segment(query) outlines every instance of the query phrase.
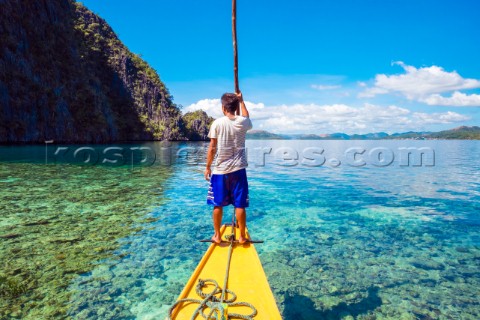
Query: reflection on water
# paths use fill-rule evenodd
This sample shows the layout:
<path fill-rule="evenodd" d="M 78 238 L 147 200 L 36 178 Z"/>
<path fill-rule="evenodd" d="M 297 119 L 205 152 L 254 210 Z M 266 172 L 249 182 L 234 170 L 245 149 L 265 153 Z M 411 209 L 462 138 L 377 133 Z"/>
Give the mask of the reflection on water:
<path fill-rule="evenodd" d="M 247 209 L 249 229 L 258 238 L 266 241 L 257 248 L 284 319 L 356 319 L 390 318 L 399 319 L 476 318 L 480 317 L 480 306 L 478 301 L 480 248 L 479 218 L 480 162 L 478 158 L 480 143 L 473 141 L 248 141 L 251 208 Z M 168 308 L 175 300 L 206 249 L 206 245 L 196 242 L 211 234 L 210 208 L 205 205 L 206 185 L 202 175 L 205 143 L 142 144 L 156 152 L 153 166 L 140 163 L 145 154 L 136 154 L 137 163 L 92 165 L 67 165 L 59 159 L 56 166 L 9 163 L 0 164 L 0 183 L 10 186 L 0 192 L 3 216 L 0 221 L 0 236 L 10 233 L 22 234 L 3 241 L 2 253 L 10 259 L 34 259 L 38 270 L 50 276 L 43 280 L 49 289 L 24 293 L 32 302 L 28 316 L 53 313 L 68 297 L 69 301 L 61 310 L 76 319 L 163 319 Z M 392 150 L 395 160 L 384 166 L 365 156 L 365 166 L 350 166 L 344 152 L 352 147 L 365 149 L 363 156 L 377 147 Z M 435 166 L 400 166 L 398 149 L 404 147 L 430 147 L 435 153 Z M 285 147 L 298 152 L 298 161 L 307 147 L 321 148 L 326 161 L 320 166 L 290 165 L 296 154 L 285 154 Z M 132 212 L 148 218 L 134 234 L 121 224 L 140 226 L 125 220 Z M 47 255 L 21 253 L 31 251 L 26 239 L 51 253 Z M 56 234 L 51 240 L 39 240 L 47 229 Z M 33 218 L 29 210 L 39 212 L 46 218 Z M 49 224 L 27 225 L 45 219 Z M 70 263 L 80 263 L 82 268 L 70 268 Z M 43 301 L 54 301 L 50 310 Z M 231 210 L 227 210 L 225 221 L 230 219 Z M 56 174 L 44 168 L 57 168 Z M 95 244 L 104 249 L 95 252 Z"/>

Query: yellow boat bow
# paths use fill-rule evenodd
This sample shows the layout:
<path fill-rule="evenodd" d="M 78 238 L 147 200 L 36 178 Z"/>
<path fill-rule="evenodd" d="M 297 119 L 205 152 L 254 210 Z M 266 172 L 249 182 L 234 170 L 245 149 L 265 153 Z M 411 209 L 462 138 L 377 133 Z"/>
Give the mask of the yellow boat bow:
<path fill-rule="evenodd" d="M 253 243 L 249 242 L 242 245 L 237 243 L 233 244 L 230 252 L 230 242 L 223 241 L 219 245 L 212 243 L 199 263 L 180 295 L 178 301 L 182 300 L 186 302 L 178 302 L 171 310 L 171 319 L 181 320 L 185 319 L 204 319 L 204 317 L 214 313 L 212 304 L 212 300 L 220 300 L 220 293 L 224 284 L 229 254 L 231 256 L 226 289 L 233 291 L 236 296 L 235 301 L 222 305 L 226 309 L 224 318 L 228 319 L 227 314 L 234 315 L 243 315 L 244 319 L 273 320 L 282 319 L 256 250 Z M 209 297 L 208 305 L 201 307 L 198 301 L 204 301 L 208 294 L 215 290 L 214 281 L 218 284 L 219 288 L 213 299 Z M 221 231 L 223 240 L 225 234 L 230 234 L 231 227 L 223 225 Z M 228 291 L 224 293 L 224 301 L 232 300 L 233 296 Z M 202 290 L 204 297 L 199 296 L 196 291 L 197 287 Z M 257 312 L 252 317 L 253 309 L 248 305 L 253 305 Z M 239 229 L 234 227 L 236 235 L 235 240 L 239 235 Z M 247 238 L 250 238 L 247 230 Z M 199 284 L 199 280 L 205 281 Z M 191 317 L 196 313 L 195 318 Z"/>

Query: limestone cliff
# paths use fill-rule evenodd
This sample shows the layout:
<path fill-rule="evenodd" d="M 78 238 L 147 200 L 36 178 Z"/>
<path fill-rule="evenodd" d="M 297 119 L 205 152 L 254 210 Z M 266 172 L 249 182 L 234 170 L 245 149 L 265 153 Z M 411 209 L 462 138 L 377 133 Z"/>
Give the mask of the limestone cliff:
<path fill-rule="evenodd" d="M 214 120 L 213 118 L 208 116 L 205 112 L 201 110 L 196 110 L 198 111 L 190 112 L 186 113 L 183 117 L 185 131 L 186 137 L 190 140 L 195 141 L 199 141 L 208 140 L 208 136 L 209 128 L 211 124 Z"/>
<path fill-rule="evenodd" d="M 179 109 L 173 102 L 173 98 L 155 70 L 138 56 L 132 53 L 121 42 L 107 23 L 82 5 L 71 0 L 0 0 L 0 142 L 43 142 L 50 139 L 59 142 L 108 142 L 124 140 L 147 140 L 158 139 L 181 140 L 186 139 L 193 134 L 187 132 L 186 125 Z M 206 128 L 198 128 L 200 137 Z"/>

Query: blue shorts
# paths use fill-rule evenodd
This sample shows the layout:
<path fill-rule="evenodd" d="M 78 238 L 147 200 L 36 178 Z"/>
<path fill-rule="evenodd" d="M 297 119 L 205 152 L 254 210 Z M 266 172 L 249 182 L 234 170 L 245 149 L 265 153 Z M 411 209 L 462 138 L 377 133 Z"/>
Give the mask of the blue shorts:
<path fill-rule="evenodd" d="M 210 181 L 210 185 L 207 197 L 207 204 L 217 206 L 227 206 L 231 204 L 237 208 L 245 208 L 249 206 L 248 185 L 246 173 L 246 169 L 242 169 L 237 171 L 226 174 L 212 174 Z"/>

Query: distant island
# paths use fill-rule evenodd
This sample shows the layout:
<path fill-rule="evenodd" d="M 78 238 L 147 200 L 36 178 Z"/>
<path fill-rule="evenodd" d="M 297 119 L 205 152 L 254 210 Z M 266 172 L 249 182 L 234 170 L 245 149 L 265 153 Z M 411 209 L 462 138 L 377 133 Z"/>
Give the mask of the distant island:
<path fill-rule="evenodd" d="M 480 140 L 480 127 L 476 126 L 463 126 L 452 129 L 438 132 L 415 132 L 395 133 L 390 135 L 384 132 L 363 134 L 357 134 L 349 135 L 344 133 L 322 134 L 319 135 L 315 134 L 277 134 L 261 130 L 252 130 L 247 133 L 247 139 L 254 140 L 326 140 L 369 140 L 392 139 L 407 139 L 418 140 L 441 139 Z"/>

